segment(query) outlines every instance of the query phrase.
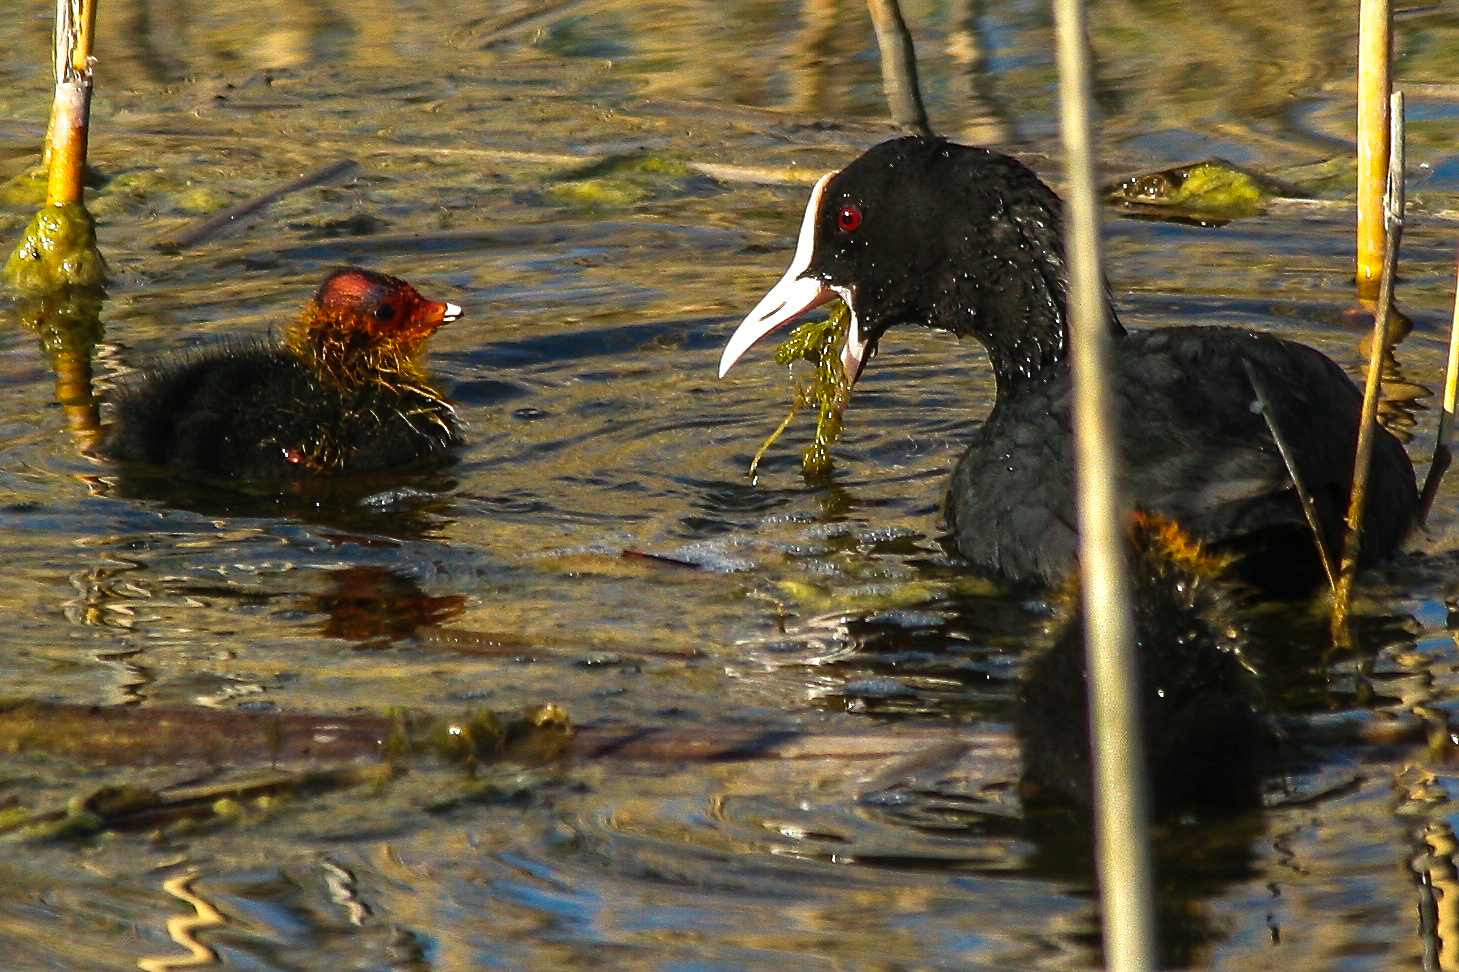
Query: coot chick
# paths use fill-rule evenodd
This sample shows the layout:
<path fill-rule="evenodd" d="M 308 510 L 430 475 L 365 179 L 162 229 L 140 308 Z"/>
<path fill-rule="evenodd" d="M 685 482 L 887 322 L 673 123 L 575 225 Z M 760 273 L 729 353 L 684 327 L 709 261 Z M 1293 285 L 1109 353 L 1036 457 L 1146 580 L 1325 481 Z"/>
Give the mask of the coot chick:
<path fill-rule="evenodd" d="M 1242 656 L 1242 645 L 1248 643 L 1243 598 L 1226 577 L 1229 559 L 1207 553 L 1173 522 L 1139 514 L 1132 517 L 1129 544 L 1142 737 L 1146 754 L 1148 790 L 1153 814 L 1168 819 L 1181 814 L 1217 816 L 1261 807 L 1263 778 L 1275 741 L 1260 701 L 1255 675 Z M 1047 644 L 1031 656 L 1024 666 L 1016 724 L 1023 750 L 1022 792 L 1026 804 L 1094 806 L 1081 597 L 1077 574 L 1058 591 Z"/>
<path fill-rule="evenodd" d="M 882 143 L 815 185 L 790 268 L 732 335 L 720 361 L 723 375 L 755 342 L 814 307 L 840 296 L 853 316 L 842 359 L 853 382 L 889 327 L 918 323 L 978 339 L 988 353 L 996 384 L 995 404 L 955 469 L 945 504 L 957 549 L 974 565 L 1015 582 L 1054 584 L 1071 572 L 1076 549 L 1071 422 L 1072 383 L 1066 354 L 1068 285 L 1061 200 L 1028 169 L 1011 157 L 933 137 L 905 137 Z M 1233 553 L 1241 579 L 1270 596 L 1304 596 L 1325 578 L 1315 541 L 1272 427 L 1287 445 L 1297 478 L 1312 495 L 1326 549 L 1339 551 L 1362 397 L 1340 366 L 1310 347 L 1267 334 L 1229 327 L 1178 327 L 1126 333 L 1110 306 L 1112 383 L 1117 401 L 1122 486 L 1131 506 L 1173 520 L 1214 551 Z M 1416 517 L 1418 498 L 1412 466 L 1400 442 L 1381 430 L 1375 443 L 1361 561 L 1371 563 L 1394 554 Z"/>
<path fill-rule="evenodd" d="M 185 357 L 125 383 L 112 404 L 110 429 L 98 452 L 107 458 L 158 465 L 192 478 L 213 481 L 267 481 L 364 472 L 440 458 L 461 442 L 459 426 L 451 405 L 434 389 L 416 364 L 426 341 L 440 326 L 461 316 L 456 304 L 426 300 L 407 281 L 361 268 L 344 268 L 328 274 L 308 308 L 279 343 L 233 343 Z"/>

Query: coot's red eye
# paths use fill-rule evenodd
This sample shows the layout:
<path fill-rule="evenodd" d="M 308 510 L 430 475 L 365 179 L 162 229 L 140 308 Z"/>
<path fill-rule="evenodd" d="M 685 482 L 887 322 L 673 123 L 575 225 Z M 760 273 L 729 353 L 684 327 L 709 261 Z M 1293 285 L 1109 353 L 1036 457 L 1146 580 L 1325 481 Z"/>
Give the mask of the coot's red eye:
<path fill-rule="evenodd" d="M 847 205 L 841 208 L 836 215 L 837 226 L 844 232 L 853 232 L 861 225 L 863 217 L 859 208 Z"/>

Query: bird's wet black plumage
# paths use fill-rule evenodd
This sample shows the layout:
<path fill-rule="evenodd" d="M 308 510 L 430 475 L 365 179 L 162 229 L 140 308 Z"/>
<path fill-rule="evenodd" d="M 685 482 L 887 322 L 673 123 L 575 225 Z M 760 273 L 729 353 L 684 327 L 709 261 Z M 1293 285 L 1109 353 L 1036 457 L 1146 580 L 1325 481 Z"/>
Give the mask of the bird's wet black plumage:
<path fill-rule="evenodd" d="M 1311 593 L 1326 577 L 1294 480 L 1309 492 L 1326 549 L 1339 551 L 1360 413 L 1360 392 L 1341 368 L 1315 349 L 1268 334 L 1227 327 L 1173 327 L 1127 334 L 1109 306 L 1111 376 L 1117 415 L 1120 485 L 1135 516 L 1132 544 L 1134 615 L 1153 797 L 1157 810 L 1236 810 L 1258 805 L 1270 737 L 1251 674 L 1239 658 L 1242 603 L 1251 593 L 1284 597 Z M 841 361 L 854 381 L 890 327 L 916 323 L 976 338 L 987 351 L 996 381 L 995 401 L 954 470 L 944 507 L 956 546 L 971 565 L 1014 582 L 1058 586 L 1074 575 L 1077 546 L 1071 411 L 1073 387 L 1066 355 L 1069 292 L 1061 202 L 1028 168 L 1007 156 L 930 137 L 908 137 L 885 142 L 816 184 L 791 267 L 733 334 L 721 358 L 721 374 L 760 339 L 819 304 L 839 296 L 853 315 Z M 1048 647 L 1030 658 L 1020 692 L 1026 793 L 1091 804 L 1083 632 L 1071 601 Z M 1381 430 L 1375 444 L 1361 559 L 1368 564 L 1395 554 L 1417 515 L 1418 497 L 1412 466 L 1400 442 Z M 1142 524 L 1163 524 L 1159 533 L 1141 537 Z"/>
<path fill-rule="evenodd" d="M 1031 170 L 1008 156 L 931 137 L 906 137 L 882 143 L 820 183 L 813 194 L 790 271 L 741 325 L 725 350 L 722 371 L 762 337 L 816 304 L 840 295 L 854 318 L 843 359 L 856 377 L 889 327 L 923 324 L 978 339 L 988 353 L 997 384 L 995 403 L 954 471 L 946 502 L 947 519 L 960 553 L 973 565 L 1016 582 L 1056 584 L 1072 569 L 1076 544 L 1071 436 L 1072 383 L 1066 358 L 1068 281 L 1060 200 Z M 1328 550 L 1338 549 L 1358 427 L 1360 394 L 1344 371 L 1317 350 L 1273 335 L 1227 327 L 1178 327 L 1126 333 L 1110 307 L 1112 380 L 1116 397 L 1122 483 L 1131 507 L 1174 520 L 1205 545 L 1238 555 L 1235 570 L 1259 591 L 1284 596 L 1311 592 L 1324 579 L 1315 541 L 1293 482 L 1293 472 L 1313 497 Z M 1394 554 L 1415 519 L 1419 501 L 1411 464 L 1398 440 L 1381 431 L 1375 444 L 1369 505 L 1364 525 L 1363 561 L 1369 563 Z M 1274 427 L 1288 446 L 1291 469 L 1278 446 Z"/>

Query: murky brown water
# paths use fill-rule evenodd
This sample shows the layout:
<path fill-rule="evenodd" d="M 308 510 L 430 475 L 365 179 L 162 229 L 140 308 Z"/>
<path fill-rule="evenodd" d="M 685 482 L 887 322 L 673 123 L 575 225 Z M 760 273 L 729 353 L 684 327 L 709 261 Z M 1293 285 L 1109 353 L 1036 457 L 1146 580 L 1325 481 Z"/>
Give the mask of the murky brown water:
<path fill-rule="evenodd" d="M 809 181 L 890 133 L 871 28 L 860 3 L 572 3 L 494 8 L 420 3 L 103 3 L 92 162 L 113 180 L 92 202 L 113 274 L 99 376 L 229 335 L 262 334 L 289 321 L 327 267 L 355 261 L 393 272 L 468 310 L 434 341 L 431 364 L 469 426 L 470 446 L 452 469 L 365 494 L 284 504 L 132 483 L 76 454 L 44 355 L 4 301 L 0 334 L 0 560 L 0 675 L 7 694 L 69 702 L 331 713 L 559 704 L 578 722 L 702 730 L 804 729 L 822 736 L 884 727 L 908 713 L 939 731 L 998 730 L 1039 607 L 1001 598 L 961 575 L 938 544 L 941 482 L 991 393 L 979 354 L 934 333 L 894 332 L 857 393 L 831 485 L 808 486 L 797 473 L 802 421 L 750 484 L 744 469 L 792 393 L 766 355 L 719 382 L 714 364 L 728 330 L 783 270 Z M 210 904 L 221 917 L 195 934 L 225 964 L 247 968 L 1087 968 L 1095 959 L 1084 839 L 1023 828 L 1007 791 L 1007 758 L 956 756 L 925 742 L 900 762 L 841 759 L 652 764 L 601 760 L 481 774 L 423 768 L 380 788 L 301 798 L 212 828 L 11 845 L 0 868 L 0 939 L 6 968 L 121 969 L 184 952 L 167 925 Z M 1093 7 L 1103 148 L 1112 175 L 1219 156 L 1319 189 L 1320 201 L 1213 229 L 1112 219 L 1108 267 L 1127 324 L 1242 323 L 1303 339 L 1356 367 L 1357 335 L 1342 323 L 1351 299 L 1350 130 L 1354 17 L 1339 3 L 1220 5 L 1100 2 Z M 1350 747 L 1249 826 L 1181 835 L 1165 848 L 1168 960 L 1196 968 L 1459 968 L 1451 919 L 1426 938 L 1414 918 L 1427 901 L 1453 915 L 1452 771 Z M 1026 156 L 1058 178 L 1051 29 L 1043 3 L 909 4 L 933 125 Z M 1414 215 L 1404 239 L 1403 304 L 1418 326 L 1399 352 L 1408 379 L 1437 387 L 1452 296 L 1459 159 L 1459 14 L 1419 6 L 1398 22 L 1399 73 L 1410 89 Z M 1359 657 L 1284 662 L 1290 709 L 1386 712 L 1459 706 L 1459 652 L 1447 627 L 1455 560 L 1423 557 L 1371 585 L 1372 634 Z M 0 25 L 0 177 L 33 160 L 49 106 L 48 8 Z M 209 778 L 195 770 L 114 772 L 35 757 L 0 762 L 2 807 L 45 808 L 106 784 Z M 155 247 L 235 203 L 347 158 L 354 174 L 290 196 L 225 235 L 175 254 Z M 1459 503 L 1450 484 L 1422 550 L 1452 551 Z M 0 208 L 0 238 L 15 240 L 34 207 L 12 199 Z M 1420 413 L 1414 456 L 1430 454 L 1433 412 Z M 699 569 L 620 557 L 625 548 L 688 561 Z"/>

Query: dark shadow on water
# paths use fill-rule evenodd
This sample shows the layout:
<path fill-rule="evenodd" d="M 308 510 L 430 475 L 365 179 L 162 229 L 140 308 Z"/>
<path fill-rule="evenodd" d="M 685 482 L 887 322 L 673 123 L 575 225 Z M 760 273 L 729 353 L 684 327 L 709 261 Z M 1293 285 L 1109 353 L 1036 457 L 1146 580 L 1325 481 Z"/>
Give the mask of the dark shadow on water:
<path fill-rule="evenodd" d="M 109 484 L 104 494 L 117 499 L 135 500 L 210 517 L 249 518 L 284 518 L 351 533 L 383 535 L 402 540 L 430 539 L 451 522 L 452 495 L 458 484 L 449 468 L 338 477 L 320 477 L 276 484 L 214 484 L 189 481 L 162 470 L 119 464 L 103 481 Z"/>
<path fill-rule="evenodd" d="M 1251 880 L 1257 875 L 1260 844 L 1267 832 L 1266 814 L 1255 811 L 1230 820 L 1168 825 L 1154 832 L 1155 882 L 1154 898 L 1159 964 L 1162 968 L 1201 968 L 1211 960 L 1210 949 L 1228 935 L 1211 904 L 1229 889 Z M 1032 849 L 1025 863 L 1030 874 L 1082 888 L 1090 897 L 1091 909 L 1088 931 L 1077 937 L 1089 947 L 1091 960 L 1097 960 L 1099 943 L 1091 821 L 1086 817 L 1062 810 L 1029 815 L 1023 820 L 1022 835 Z"/>

